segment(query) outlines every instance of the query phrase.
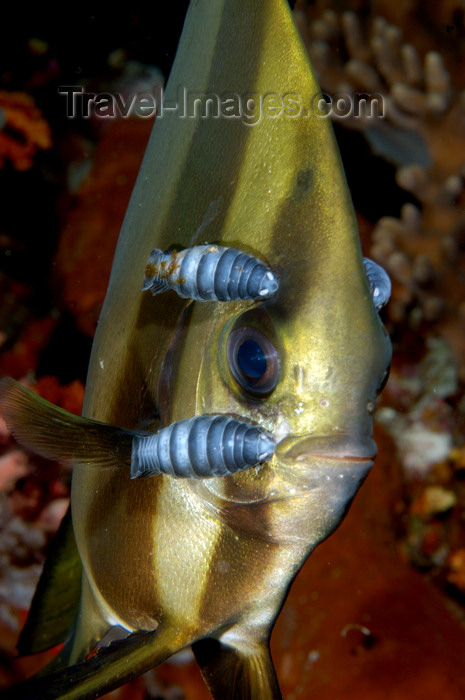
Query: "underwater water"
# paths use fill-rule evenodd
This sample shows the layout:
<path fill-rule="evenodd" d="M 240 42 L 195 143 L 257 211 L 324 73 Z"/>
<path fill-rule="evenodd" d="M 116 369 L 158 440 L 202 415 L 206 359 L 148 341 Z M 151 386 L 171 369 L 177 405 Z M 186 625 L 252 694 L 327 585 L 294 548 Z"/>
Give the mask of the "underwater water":
<path fill-rule="evenodd" d="M 367 700 L 411 697 L 457 699 L 465 695 L 465 681 L 459 673 L 465 652 L 465 398 L 465 261 L 464 257 L 465 217 L 464 10 L 461 2 L 410 2 L 401 7 L 393 1 L 297 2 L 295 16 L 324 94 L 376 93 L 382 97 L 383 115 L 333 114 L 333 121 L 358 219 L 363 251 L 386 268 L 393 282 L 393 297 L 381 315 L 393 342 L 391 378 L 378 402 L 375 416 L 376 464 L 340 529 L 316 550 L 296 579 L 272 636 L 272 653 L 285 699 L 310 697 Z M 64 33 L 38 14 L 11 20 L 11 33 L 2 44 L 0 74 L 0 180 L 3 197 L 0 213 L 0 373 L 21 380 L 50 401 L 80 414 L 91 342 L 106 289 L 117 238 L 154 118 L 104 116 L 80 103 L 72 115 L 61 86 L 80 86 L 86 94 L 133 94 L 159 90 L 169 70 L 183 21 L 183 7 L 166 15 L 161 12 L 81 16 Z M 70 474 L 65 468 L 22 451 L 0 420 L 0 687 L 6 687 L 32 674 L 45 658 L 16 660 L 15 645 L 49 544 L 68 505 Z M 183 653 L 112 696 L 203 699 L 209 695 L 189 651 Z"/>

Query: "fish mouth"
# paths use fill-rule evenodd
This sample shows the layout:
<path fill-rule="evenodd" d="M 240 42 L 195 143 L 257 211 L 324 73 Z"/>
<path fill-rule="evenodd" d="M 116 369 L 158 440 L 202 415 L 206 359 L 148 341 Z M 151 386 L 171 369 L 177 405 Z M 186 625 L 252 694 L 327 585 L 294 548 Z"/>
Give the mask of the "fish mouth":
<path fill-rule="evenodd" d="M 377 451 L 377 446 L 373 439 L 367 435 L 359 434 L 344 435 L 310 436 L 290 436 L 285 438 L 277 445 L 275 453 L 278 459 L 295 463 L 321 460 L 348 463 L 373 464 Z"/>

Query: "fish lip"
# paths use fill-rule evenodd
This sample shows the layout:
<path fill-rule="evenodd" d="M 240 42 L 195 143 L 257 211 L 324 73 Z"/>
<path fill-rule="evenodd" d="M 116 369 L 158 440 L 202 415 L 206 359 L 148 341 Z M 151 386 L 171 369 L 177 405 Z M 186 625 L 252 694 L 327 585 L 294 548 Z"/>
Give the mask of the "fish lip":
<path fill-rule="evenodd" d="M 352 434 L 317 436 L 289 436 L 280 441 L 276 447 L 276 455 L 282 460 L 296 462 L 307 462 L 311 460 L 320 460 L 348 463 L 373 464 L 377 451 L 377 446 L 373 439 L 367 434 Z"/>

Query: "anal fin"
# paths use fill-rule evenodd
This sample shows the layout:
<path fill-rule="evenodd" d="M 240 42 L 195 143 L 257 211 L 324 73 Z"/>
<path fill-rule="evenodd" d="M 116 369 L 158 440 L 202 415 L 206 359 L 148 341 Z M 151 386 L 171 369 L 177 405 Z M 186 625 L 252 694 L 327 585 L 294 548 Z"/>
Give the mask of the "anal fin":
<path fill-rule="evenodd" d="M 196 642 L 192 647 L 203 677 L 212 695 L 215 700 L 282 700 L 282 697 L 270 653 L 268 641 L 247 643 L 233 646 L 213 638 L 208 638 Z"/>
<path fill-rule="evenodd" d="M 182 638 L 168 627 L 151 632 L 135 632 L 125 639 L 114 643 L 100 650 L 92 657 L 54 673 L 34 677 L 27 681 L 2 692 L 2 700 L 85 700 L 99 697 L 140 675 L 163 661 L 174 653 L 188 645 L 193 640 Z"/>

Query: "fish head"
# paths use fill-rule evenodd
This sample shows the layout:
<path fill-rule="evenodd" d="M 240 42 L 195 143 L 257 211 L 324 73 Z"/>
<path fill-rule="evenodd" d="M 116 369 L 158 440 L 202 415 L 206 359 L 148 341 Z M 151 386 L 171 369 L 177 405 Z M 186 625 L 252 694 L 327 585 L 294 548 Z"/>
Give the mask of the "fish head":
<path fill-rule="evenodd" d="M 276 439 L 276 451 L 271 461 L 257 469 L 223 479 L 211 479 L 194 487 L 207 498 L 220 499 L 224 510 L 227 503 L 241 504 L 260 503 L 267 507 L 266 524 L 254 517 L 253 535 L 296 540 L 311 548 L 329 534 L 341 520 L 358 488 L 373 464 L 377 449 L 372 437 L 375 399 L 388 375 L 391 355 L 390 342 L 372 300 L 363 266 L 355 229 L 322 230 L 308 225 L 287 238 L 287 245 L 279 245 L 280 233 L 276 234 L 277 244 L 268 250 L 268 260 L 279 277 L 279 292 L 274 298 L 259 305 L 247 302 L 229 304 L 193 303 L 183 318 L 185 338 L 179 345 L 174 374 L 184 380 L 170 386 L 168 423 L 195 414 L 228 414 L 266 428 Z"/>

